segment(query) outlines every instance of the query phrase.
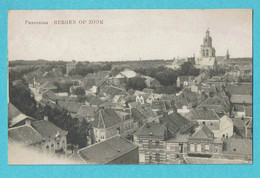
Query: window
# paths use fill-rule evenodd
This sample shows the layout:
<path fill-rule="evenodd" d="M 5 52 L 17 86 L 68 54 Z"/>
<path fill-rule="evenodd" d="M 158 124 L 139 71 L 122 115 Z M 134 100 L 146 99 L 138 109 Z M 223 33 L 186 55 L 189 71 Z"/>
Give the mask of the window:
<path fill-rule="evenodd" d="M 209 145 L 205 145 L 205 151 L 208 152 L 209 152 Z"/>
<path fill-rule="evenodd" d="M 197 152 L 201 152 L 201 145 L 199 143 L 197 146 Z"/>
<path fill-rule="evenodd" d="M 218 146 L 215 146 L 215 150 L 214 148 L 216 154 L 217 152 L 218 154 Z"/>
<path fill-rule="evenodd" d="M 159 140 L 156 140 L 156 148 L 159 148 Z"/>
<path fill-rule="evenodd" d="M 143 142 L 140 138 L 139 140 L 139 144 L 142 144 Z"/>
<path fill-rule="evenodd" d="M 148 148 L 151 149 L 152 147 L 152 140 L 149 140 L 148 144 Z"/>
<path fill-rule="evenodd" d="M 46 146 L 46 151 L 49 152 L 49 145 Z"/>
<path fill-rule="evenodd" d="M 159 163 L 160 161 L 160 156 L 158 152 L 156 154 L 156 162 Z"/>
<path fill-rule="evenodd" d="M 190 144 L 190 151 L 193 152 L 194 152 L 194 144 Z"/>
<path fill-rule="evenodd" d="M 101 133 L 100 139 L 104 139 L 104 135 L 102 134 Z"/>
<path fill-rule="evenodd" d="M 152 163 L 152 155 L 150 155 L 149 158 L 149 163 Z"/>

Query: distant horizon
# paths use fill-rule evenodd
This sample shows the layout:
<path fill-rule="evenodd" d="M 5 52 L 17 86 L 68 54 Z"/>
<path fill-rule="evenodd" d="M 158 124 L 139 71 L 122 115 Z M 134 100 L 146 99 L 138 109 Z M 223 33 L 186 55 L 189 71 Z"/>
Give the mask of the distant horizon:
<path fill-rule="evenodd" d="M 213 46 L 216 50 L 216 56 L 225 56 L 227 49 L 229 50 L 231 58 L 252 58 L 252 9 L 197 9 L 177 10 L 172 10 L 39 10 L 10 10 L 8 14 L 8 58 L 10 61 L 19 60 L 36 60 L 40 59 L 56 61 L 89 61 L 93 62 L 125 61 L 152 60 L 160 59 L 165 60 L 171 60 L 174 58 L 182 58 L 191 57 L 195 54 L 196 58 L 200 56 L 200 47 L 208 27 L 213 41 Z M 87 21 L 91 19 L 98 20 L 102 20 L 102 24 L 79 24 L 79 21 L 83 19 Z M 54 24 L 59 20 L 74 20 L 78 24 Z M 41 24 L 28 24 L 27 22 L 47 22 L 47 25 Z"/>
<path fill-rule="evenodd" d="M 19 59 L 16 59 L 12 60 L 7 60 L 9 61 L 13 61 L 11 62 L 18 61 L 41 61 L 39 60 L 56 62 L 60 61 L 65 62 L 72 62 L 74 60 L 77 62 L 124 62 L 131 61 L 129 62 L 142 61 L 154 61 L 159 60 L 170 61 L 174 59 L 152 59 L 136 60 L 117 60 L 103 61 L 99 60 L 101 61 L 89 60 L 80 60 L 80 61 L 75 59 L 69 60 L 59 60 L 43 59 L 35 59 L 29 60 Z M 246 59 L 250 58 L 253 59 L 253 57 L 232 57 L 228 60 L 233 59 Z M 181 57 L 178 59 L 185 59 L 184 57 L 182 58 Z M 222 56 L 215 56 L 218 57 L 224 57 Z"/>

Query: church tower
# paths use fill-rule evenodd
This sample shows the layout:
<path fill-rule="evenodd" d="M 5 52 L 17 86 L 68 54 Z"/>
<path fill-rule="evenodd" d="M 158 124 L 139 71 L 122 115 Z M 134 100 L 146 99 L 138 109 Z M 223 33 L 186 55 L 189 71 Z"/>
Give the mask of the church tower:
<path fill-rule="evenodd" d="M 201 46 L 200 53 L 200 57 L 196 59 L 195 64 L 196 62 L 196 66 L 194 67 L 201 69 L 216 69 L 217 65 L 216 56 L 216 52 L 214 47 L 212 47 L 212 39 L 210 35 L 209 29 L 207 29 L 206 34 L 207 35 L 203 38 L 203 42 Z"/>
<path fill-rule="evenodd" d="M 212 39 L 210 35 L 209 28 L 206 32 L 206 36 L 203 39 L 203 45 L 201 45 L 201 49 L 200 54 L 201 58 L 207 57 L 205 58 L 211 57 L 215 57 L 215 48 L 212 47 Z"/>

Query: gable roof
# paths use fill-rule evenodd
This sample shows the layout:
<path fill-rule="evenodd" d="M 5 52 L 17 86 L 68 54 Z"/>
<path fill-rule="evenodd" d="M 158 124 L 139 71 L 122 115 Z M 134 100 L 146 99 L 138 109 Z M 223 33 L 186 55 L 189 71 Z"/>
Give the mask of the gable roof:
<path fill-rule="evenodd" d="M 57 88 L 52 82 L 48 81 L 47 81 L 41 85 L 41 88 L 48 89 L 57 89 Z"/>
<path fill-rule="evenodd" d="M 166 125 L 161 123 L 147 123 L 145 124 L 137 131 L 136 136 L 141 137 L 152 137 L 164 139 L 165 135 L 165 133 Z"/>
<path fill-rule="evenodd" d="M 99 80 L 102 80 L 108 77 L 110 73 L 110 71 L 100 71 L 97 73 Z"/>
<path fill-rule="evenodd" d="M 8 118 L 9 126 L 12 127 L 21 122 L 27 119 L 34 120 L 36 120 L 24 114 L 15 107 L 12 103 L 8 103 Z"/>
<path fill-rule="evenodd" d="M 198 138 L 200 139 L 209 138 L 211 138 L 209 139 L 214 138 L 214 133 L 205 125 L 203 125 L 203 126 L 199 128 L 197 132 L 195 132 L 192 136 L 192 138 Z"/>
<path fill-rule="evenodd" d="M 29 145 L 43 141 L 45 138 L 41 136 L 38 132 L 29 125 L 22 125 L 24 126 L 20 126 L 8 129 L 8 138 L 15 142 L 20 143 L 25 145 Z"/>
<path fill-rule="evenodd" d="M 221 97 L 216 96 L 214 97 L 210 97 L 203 101 L 198 107 L 202 106 L 220 106 L 222 110 L 226 113 L 229 111 L 229 105 L 224 101 L 226 100 L 219 98 Z M 219 108 L 213 107 L 211 108 L 214 109 L 218 109 L 219 112 Z M 209 108 L 211 107 L 207 107 Z"/>
<path fill-rule="evenodd" d="M 128 94 L 122 89 L 114 86 L 110 86 L 106 88 L 103 92 L 107 94 L 108 95 L 112 96 L 113 97 L 116 95 L 124 94 Z"/>
<path fill-rule="evenodd" d="M 146 120 L 146 118 L 144 114 L 140 112 L 137 108 L 131 108 L 131 112 L 133 119 L 134 117 L 134 122 L 142 122 Z"/>
<path fill-rule="evenodd" d="M 67 135 L 68 132 L 60 128 L 51 122 L 46 120 L 39 120 L 41 121 L 36 121 L 31 123 L 32 127 L 43 137 L 46 139 L 53 138 L 54 138 L 60 135 L 62 136 Z"/>
<path fill-rule="evenodd" d="M 43 92 L 42 97 L 49 100 L 55 101 L 57 98 L 56 94 L 50 90 L 47 90 Z"/>
<path fill-rule="evenodd" d="M 250 139 L 237 139 L 229 138 L 224 141 L 225 145 L 225 149 L 223 151 L 224 153 L 235 154 L 241 154 L 252 155 L 252 140 Z"/>
<path fill-rule="evenodd" d="M 166 123 L 169 130 L 173 135 L 177 133 L 179 130 L 181 134 L 183 134 L 189 132 L 190 129 L 196 125 L 196 123 L 189 120 L 185 118 L 176 112 L 173 113 L 169 115 L 164 116 L 163 119 Z"/>
<path fill-rule="evenodd" d="M 252 95 L 232 95 L 230 100 L 231 100 L 232 103 L 243 104 L 252 104 L 252 98 L 253 100 Z"/>
<path fill-rule="evenodd" d="M 120 72 L 120 74 L 127 78 L 133 78 L 137 76 L 136 72 L 132 71 L 134 70 L 125 69 L 124 71 Z"/>
<path fill-rule="evenodd" d="M 151 108 L 147 107 L 144 105 L 139 105 L 138 103 L 137 108 L 147 119 L 156 117 L 159 116 L 155 113 L 157 112 L 154 112 Z"/>
<path fill-rule="evenodd" d="M 237 85 L 233 84 L 235 85 L 230 85 L 226 87 L 226 91 L 230 93 L 232 95 L 252 95 L 252 83 L 250 84 L 237 84 L 239 85 L 235 84 Z"/>
<path fill-rule="evenodd" d="M 15 107 L 12 103 L 8 103 L 8 118 L 12 119 L 13 118 L 23 113 Z"/>
<path fill-rule="evenodd" d="M 187 115 L 186 114 L 187 118 L 194 120 L 218 120 L 220 119 L 216 113 L 213 109 L 195 109 L 191 110 Z"/>
<path fill-rule="evenodd" d="M 108 163 L 117 158 L 137 148 L 134 144 L 127 140 L 119 136 L 116 136 L 111 138 L 93 145 L 84 148 L 79 150 L 78 152 L 79 156 L 83 159 L 86 164 L 104 164 Z"/>
<path fill-rule="evenodd" d="M 123 121 L 121 117 L 115 112 L 115 110 L 114 110 L 110 108 L 106 109 L 102 109 L 98 111 L 98 112 L 95 116 L 95 120 L 93 122 L 92 126 L 96 128 L 108 128 L 118 124 L 122 122 Z"/>

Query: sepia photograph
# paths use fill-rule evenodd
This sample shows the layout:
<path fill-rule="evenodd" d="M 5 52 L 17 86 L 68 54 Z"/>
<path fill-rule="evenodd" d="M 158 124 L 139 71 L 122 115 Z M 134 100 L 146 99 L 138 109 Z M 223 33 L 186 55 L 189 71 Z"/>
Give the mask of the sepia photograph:
<path fill-rule="evenodd" d="M 8 165 L 112 165 L 203 164 L 253 164 L 253 13 L 252 9 L 129 9 L 124 10 L 8 10 L 8 17 Z"/>

